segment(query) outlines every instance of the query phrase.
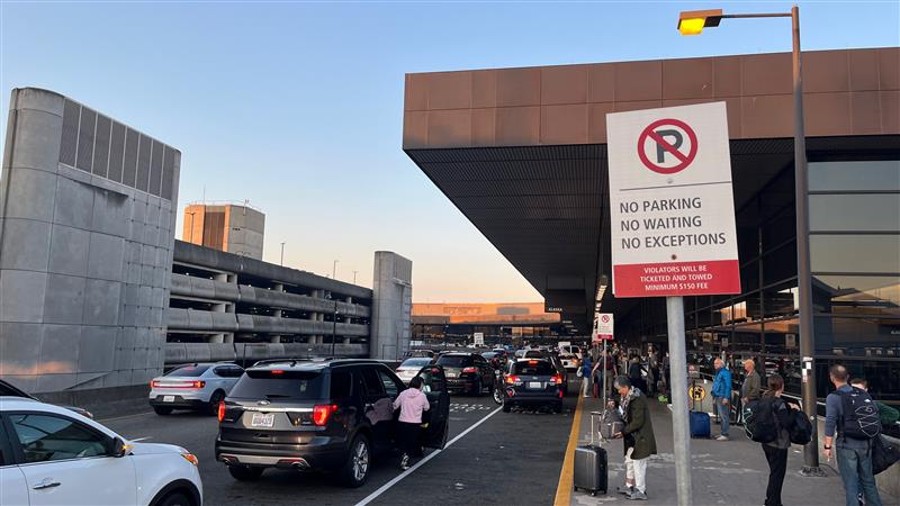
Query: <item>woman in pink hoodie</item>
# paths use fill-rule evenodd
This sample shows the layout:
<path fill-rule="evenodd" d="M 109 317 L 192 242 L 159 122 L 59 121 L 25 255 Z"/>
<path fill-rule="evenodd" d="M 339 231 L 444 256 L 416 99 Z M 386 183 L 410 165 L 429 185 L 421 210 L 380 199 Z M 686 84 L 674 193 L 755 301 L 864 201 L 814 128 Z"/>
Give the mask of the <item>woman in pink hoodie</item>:
<path fill-rule="evenodd" d="M 393 405 L 394 409 L 400 409 L 400 414 L 396 429 L 396 437 L 398 445 L 402 452 L 401 469 L 405 470 L 410 467 L 410 456 L 416 453 L 416 448 L 418 444 L 420 427 L 422 423 L 422 414 L 430 408 L 429 401 L 421 389 L 423 383 L 421 377 L 414 377 L 410 382 L 410 387 L 399 394 Z"/>

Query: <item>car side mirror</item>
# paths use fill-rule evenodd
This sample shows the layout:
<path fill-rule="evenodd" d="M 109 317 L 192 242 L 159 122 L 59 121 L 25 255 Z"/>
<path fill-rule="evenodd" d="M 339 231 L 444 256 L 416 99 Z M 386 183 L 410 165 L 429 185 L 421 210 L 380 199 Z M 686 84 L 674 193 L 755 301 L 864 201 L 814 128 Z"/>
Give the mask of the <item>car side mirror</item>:
<path fill-rule="evenodd" d="M 131 445 L 126 444 L 121 438 L 117 437 L 112 440 L 112 456 L 116 458 L 121 458 L 127 455 L 131 449 Z"/>

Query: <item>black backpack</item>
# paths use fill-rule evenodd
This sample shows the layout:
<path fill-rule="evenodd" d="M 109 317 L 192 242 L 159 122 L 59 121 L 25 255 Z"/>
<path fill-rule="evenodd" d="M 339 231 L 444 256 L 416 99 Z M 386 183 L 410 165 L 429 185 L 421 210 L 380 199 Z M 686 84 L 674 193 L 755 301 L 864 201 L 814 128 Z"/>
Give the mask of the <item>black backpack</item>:
<path fill-rule="evenodd" d="M 843 415 L 838 430 L 846 438 L 865 440 L 874 439 L 882 430 L 877 406 L 867 392 L 857 387 L 851 387 L 852 391 L 838 391 L 841 399 Z"/>
<path fill-rule="evenodd" d="M 813 428 L 811 423 L 803 411 L 792 410 L 793 424 L 789 430 L 790 439 L 791 443 L 802 445 L 808 444 L 812 439 L 812 432 Z"/>
<path fill-rule="evenodd" d="M 775 441 L 778 437 L 779 430 L 774 410 L 774 399 L 766 397 L 762 399 L 749 401 L 743 408 L 746 435 L 753 441 L 760 443 L 769 443 Z"/>

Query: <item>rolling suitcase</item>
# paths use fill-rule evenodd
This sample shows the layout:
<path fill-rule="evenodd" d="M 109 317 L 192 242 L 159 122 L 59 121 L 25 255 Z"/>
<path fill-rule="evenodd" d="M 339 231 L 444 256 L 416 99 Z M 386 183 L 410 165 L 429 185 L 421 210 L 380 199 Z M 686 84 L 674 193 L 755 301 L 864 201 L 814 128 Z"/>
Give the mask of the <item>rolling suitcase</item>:
<path fill-rule="evenodd" d="M 692 410 L 689 414 L 689 420 L 690 434 L 692 438 L 711 438 L 711 424 L 710 415 L 705 412 L 696 411 Z M 693 408 L 696 409 L 696 399 L 693 399 L 694 404 Z"/>
<path fill-rule="evenodd" d="M 580 489 L 589 492 L 594 496 L 599 491 L 606 493 L 608 489 L 608 456 L 605 449 L 594 443 L 594 435 L 595 431 L 594 420 L 595 415 L 600 415 L 600 413 L 591 413 L 591 442 L 587 445 L 582 445 L 576 448 L 574 467 L 574 487 L 576 491 Z"/>
<path fill-rule="evenodd" d="M 690 433 L 692 438 L 711 438 L 711 425 L 709 413 L 692 411 L 690 413 Z"/>

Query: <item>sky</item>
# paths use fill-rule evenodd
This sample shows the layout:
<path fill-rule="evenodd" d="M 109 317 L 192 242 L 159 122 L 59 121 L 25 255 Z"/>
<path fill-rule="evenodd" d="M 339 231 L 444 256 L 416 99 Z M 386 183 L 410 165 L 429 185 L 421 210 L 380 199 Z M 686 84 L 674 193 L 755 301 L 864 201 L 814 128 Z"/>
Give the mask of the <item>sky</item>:
<path fill-rule="evenodd" d="M 265 261 L 279 262 L 281 242 L 285 242 L 284 264 L 330 276 L 336 259 L 336 279 L 372 286 L 374 251 L 391 250 L 413 260 L 413 299 L 417 302 L 517 302 L 542 300 L 541 296 L 424 175 L 401 150 L 405 73 L 779 52 L 791 50 L 789 19 L 730 20 L 698 37 L 681 37 L 675 29 L 678 11 L 722 7 L 727 12 L 789 11 L 790 2 L 461 2 L 0 2 L 0 109 L 8 110 L 11 88 L 33 86 L 58 91 L 183 151 L 179 207 L 194 201 L 245 201 L 266 213 Z M 900 46 L 900 1 L 799 1 L 803 50 Z M 0 139 L 5 139 L 6 121 L 1 121 Z M 180 240 L 181 215 L 176 231 Z"/>

